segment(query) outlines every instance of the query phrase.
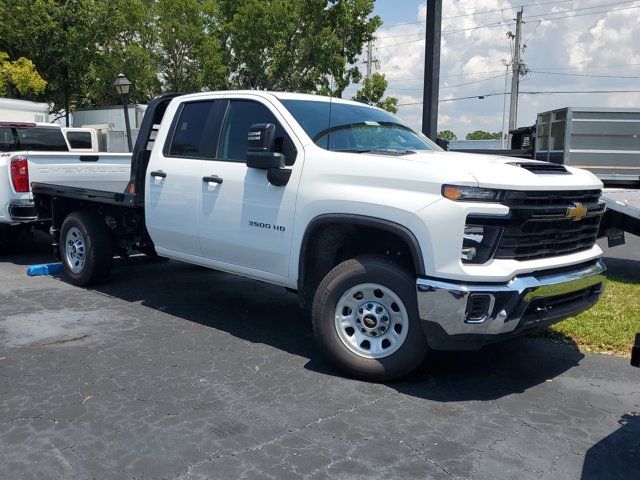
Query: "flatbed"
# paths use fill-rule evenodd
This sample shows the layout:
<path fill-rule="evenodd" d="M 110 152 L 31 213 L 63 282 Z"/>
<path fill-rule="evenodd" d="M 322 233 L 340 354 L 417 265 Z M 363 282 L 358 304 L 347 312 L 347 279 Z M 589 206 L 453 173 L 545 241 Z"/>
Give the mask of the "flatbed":
<path fill-rule="evenodd" d="M 603 229 L 614 228 L 628 232 L 634 235 L 640 236 L 640 189 L 622 188 L 604 188 L 602 198 L 606 205 L 607 210 L 603 219 Z"/>
<path fill-rule="evenodd" d="M 40 183 L 35 186 L 37 193 L 46 194 L 53 196 L 60 195 L 70 198 L 82 200 L 90 200 L 101 203 L 125 206 L 129 203 L 127 200 L 129 195 L 125 192 L 129 182 L 113 182 L 61 182 L 54 184 Z"/>

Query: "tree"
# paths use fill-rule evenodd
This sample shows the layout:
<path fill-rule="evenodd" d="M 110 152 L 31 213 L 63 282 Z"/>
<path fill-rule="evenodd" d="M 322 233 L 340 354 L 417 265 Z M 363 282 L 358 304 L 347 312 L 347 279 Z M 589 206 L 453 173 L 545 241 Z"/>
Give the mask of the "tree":
<path fill-rule="evenodd" d="M 448 141 L 453 141 L 457 140 L 457 136 L 456 135 L 453 131 L 449 130 L 445 130 L 437 133 L 437 138 L 441 138 Z"/>
<path fill-rule="evenodd" d="M 383 98 L 388 85 L 384 75 L 378 73 L 374 73 L 368 78 L 364 79 L 362 89 L 358 90 L 354 98 L 356 100 L 365 100 L 392 113 L 396 113 L 398 109 L 397 104 L 397 98 L 391 97 Z"/>
<path fill-rule="evenodd" d="M 357 66 L 359 54 L 381 24 L 380 17 L 372 16 L 374 0 L 174 0 L 0 0 L 0 40 L 10 59 L 29 58 L 47 84 L 40 98 L 50 103 L 52 111 L 70 111 L 77 107 L 106 105 L 120 102 L 112 85 L 117 74 L 124 73 L 132 82 L 130 97 L 132 102 L 144 102 L 164 91 L 198 91 L 223 88 L 254 88 L 340 95 L 349 84 L 360 81 L 361 73 Z M 387 109 L 395 108 L 395 102 L 383 97 Z"/>
<path fill-rule="evenodd" d="M 93 49 L 86 68 L 83 73 L 79 87 L 80 93 L 76 101 L 76 106 L 98 106 L 118 104 L 121 100 L 112 85 L 118 74 L 123 73 L 132 83 L 129 95 L 132 103 L 145 103 L 162 91 L 162 85 L 158 75 L 157 59 L 154 50 L 157 34 L 153 19 L 153 7 L 155 3 L 144 0 L 111 0 L 107 1 L 96 1 L 92 7 L 93 15 L 101 25 L 101 30 L 97 45 Z"/>
<path fill-rule="evenodd" d="M 492 140 L 497 139 L 497 140 L 501 139 L 501 132 L 491 133 L 481 130 L 477 130 L 466 135 L 466 140 Z"/>
<path fill-rule="evenodd" d="M 4 52 L 0 52 L 0 96 L 10 94 L 12 86 L 19 93 L 23 95 L 31 92 L 38 94 L 43 92 L 47 83 L 37 72 L 33 63 L 27 58 L 21 57 L 14 61 L 9 61 L 9 56 Z"/>
<path fill-rule="evenodd" d="M 230 68 L 229 82 L 234 87 L 321 93 L 339 96 L 348 85 L 361 79 L 361 74 L 356 64 L 364 44 L 370 40 L 381 23 L 379 16 L 371 16 L 375 0 L 247 0 L 240 2 L 236 0 L 218 0 L 220 24 L 218 25 L 221 45 L 225 48 L 225 62 Z"/>
<path fill-rule="evenodd" d="M 210 16 L 216 12 L 216 5 L 210 0 L 158 0 L 155 4 L 154 18 L 156 18 L 157 40 L 155 47 L 157 58 L 158 71 L 165 90 L 180 92 L 189 92 L 226 87 L 226 69 L 222 62 L 222 52 L 218 38 L 209 33 L 207 22 L 216 22 Z"/>

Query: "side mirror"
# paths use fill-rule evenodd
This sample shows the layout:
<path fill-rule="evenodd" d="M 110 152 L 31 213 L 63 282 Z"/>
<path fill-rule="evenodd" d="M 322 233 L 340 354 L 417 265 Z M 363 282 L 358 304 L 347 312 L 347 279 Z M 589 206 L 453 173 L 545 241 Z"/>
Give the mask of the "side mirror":
<path fill-rule="evenodd" d="M 246 165 L 251 168 L 261 169 L 282 168 L 285 166 L 285 158 L 283 154 L 274 152 L 275 136 L 275 125 L 271 123 L 264 123 L 262 124 L 255 124 L 250 127 L 248 133 L 248 147 L 246 155 Z"/>
<path fill-rule="evenodd" d="M 436 138 L 435 143 L 441 148 L 446 151 L 450 150 L 449 149 L 449 141 L 445 139 L 441 138 Z"/>

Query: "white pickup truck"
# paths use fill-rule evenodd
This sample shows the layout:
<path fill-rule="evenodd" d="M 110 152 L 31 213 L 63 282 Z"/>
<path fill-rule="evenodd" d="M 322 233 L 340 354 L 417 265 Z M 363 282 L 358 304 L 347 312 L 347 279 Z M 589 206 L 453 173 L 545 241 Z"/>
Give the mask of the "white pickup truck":
<path fill-rule="evenodd" d="M 388 380 L 405 375 L 421 363 L 430 349 L 470 349 L 547 326 L 591 307 L 602 294 L 605 270 L 596 238 L 604 206 L 600 199 L 602 183 L 588 171 L 540 162 L 445 152 L 390 113 L 361 103 L 310 95 L 251 91 L 233 91 L 160 96 L 148 106 L 135 147 L 129 181 L 88 185 L 71 182 L 35 183 L 34 196 L 40 218 L 51 218 L 54 248 L 62 260 L 67 278 L 78 286 L 107 280 L 114 255 L 137 250 L 277 284 L 297 293 L 303 306 L 311 306 L 314 332 L 324 354 L 347 374 L 374 380 Z"/>
<path fill-rule="evenodd" d="M 38 220 L 29 186 L 34 182 L 75 180 L 85 182 L 100 180 L 113 181 L 122 180 L 126 181 L 130 175 L 131 154 L 97 153 L 97 138 L 93 129 L 62 129 L 59 125 L 42 123 L 8 122 L 0 121 L 0 255 L 10 250 L 20 233 L 35 227 L 47 228 L 47 220 Z"/>

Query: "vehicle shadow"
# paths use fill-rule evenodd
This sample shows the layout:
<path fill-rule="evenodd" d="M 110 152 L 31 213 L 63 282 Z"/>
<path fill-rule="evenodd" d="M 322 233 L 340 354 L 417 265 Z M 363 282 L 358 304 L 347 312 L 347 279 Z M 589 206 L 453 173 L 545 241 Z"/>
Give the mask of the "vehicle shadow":
<path fill-rule="evenodd" d="M 640 478 L 640 414 L 624 414 L 618 422 L 620 426 L 617 430 L 594 445 L 586 452 L 581 478 L 583 480 L 597 480 L 605 478 L 618 479 L 635 479 Z"/>
<path fill-rule="evenodd" d="M 45 263 L 49 263 L 57 261 L 54 256 L 51 244 L 51 237 L 46 233 L 39 231 L 20 235 L 16 246 L 7 254 L 0 256 L 0 263 L 7 262 L 17 265 L 29 265 Z"/>
<path fill-rule="evenodd" d="M 110 283 L 95 287 L 96 291 L 130 302 L 141 302 L 144 306 L 170 314 L 178 318 L 215 328 L 251 342 L 266 344 L 283 351 L 309 359 L 306 368 L 326 375 L 341 376 L 336 370 L 322 360 L 314 341 L 308 313 L 299 307 L 296 296 L 287 292 L 281 287 L 174 261 L 152 261 L 143 255 L 126 259 L 115 259 Z M 441 402 L 471 400 L 490 400 L 520 392 L 555 377 L 579 363 L 584 356 L 566 340 L 556 343 L 544 339 L 526 337 L 487 347 L 478 352 L 436 352 L 414 373 L 405 379 L 389 385 L 404 393 Z M 49 236 L 37 231 L 32 237 L 26 238 L 17 253 L 0 261 L 9 261 L 17 265 L 27 265 L 54 262 Z M 63 282 L 64 276 L 57 276 Z"/>
<path fill-rule="evenodd" d="M 173 261 L 153 264 L 137 260 L 135 270 L 127 266 L 128 260 L 119 268 L 114 268 L 110 282 L 95 288 L 98 292 L 130 302 L 141 302 L 144 306 L 167 313 L 181 319 L 218 329 L 253 343 L 263 343 L 286 352 L 309 359 L 304 368 L 327 375 L 339 376 L 336 370 L 322 361 L 314 341 L 308 313 L 298 306 L 297 297 L 280 287 Z M 435 352 L 419 370 L 404 380 L 389 385 L 399 391 L 418 397 L 442 402 L 468 400 L 490 400 L 520 392 L 550 379 L 577 365 L 583 356 L 577 349 L 539 339 L 523 338 L 488 347 L 479 352 Z"/>
<path fill-rule="evenodd" d="M 607 267 L 607 276 L 626 283 L 636 284 L 640 284 L 640 260 L 626 259 L 607 257 L 603 257 L 604 262 Z"/>

